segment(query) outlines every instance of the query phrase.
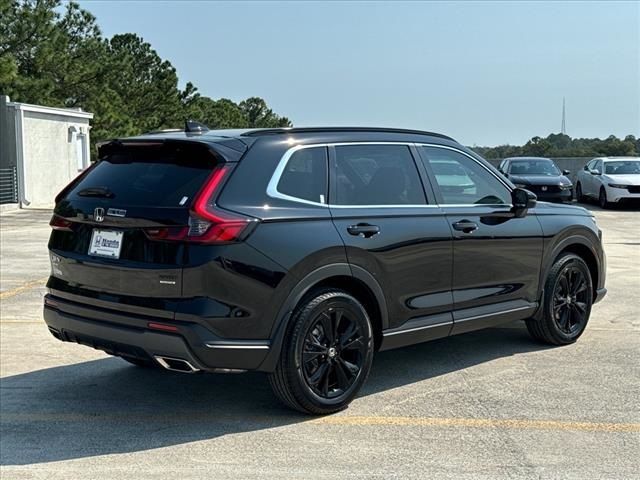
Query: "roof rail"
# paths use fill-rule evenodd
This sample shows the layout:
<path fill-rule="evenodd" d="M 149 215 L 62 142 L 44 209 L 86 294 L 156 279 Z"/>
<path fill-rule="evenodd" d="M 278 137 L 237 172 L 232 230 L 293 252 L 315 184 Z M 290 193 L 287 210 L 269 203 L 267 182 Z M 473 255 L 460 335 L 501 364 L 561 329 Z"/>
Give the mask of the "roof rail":
<path fill-rule="evenodd" d="M 252 130 L 241 134 L 241 136 L 256 137 L 254 136 L 272 135 L 292 133 L 312 133 L 335 132 L 378 132 L 399 133 L 425 135 L 456 141 L 452 138 L 442 134 L 425 131 L 408 129 L 394 128 L 370 127 L 286 127 L 284 128 L 268 128 Z"/>

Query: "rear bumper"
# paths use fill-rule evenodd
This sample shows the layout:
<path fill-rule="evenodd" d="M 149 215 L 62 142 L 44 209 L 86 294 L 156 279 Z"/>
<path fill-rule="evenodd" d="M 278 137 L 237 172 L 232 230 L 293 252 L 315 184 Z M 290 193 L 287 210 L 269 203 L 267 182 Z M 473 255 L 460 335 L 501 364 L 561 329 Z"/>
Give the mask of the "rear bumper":
<path fill-rule="evenodd" d="M 113 355 L 124 356 L 148 360 L 157 357 L 166 357 L 185 360 L 199 370 L 208 371 L 241 370 L 258 370 L 270 351 L 270 341 L 236 341 L 212 337 L 210 333 L 197 324 L 175 323 L 179 330 L 175 333 L 165 333 L 146 328 L 148 321 L 170 324 L 166 319 L 142 318 L 138 316 L 128 316 L 120 312 L 116 314 L 98 309 L 93 309 L 85 305 L 79 306 L 47 294 L 45 298 L 44 319 L 52 334 L 61 341 L 74 342 L 104 351 Z"/>

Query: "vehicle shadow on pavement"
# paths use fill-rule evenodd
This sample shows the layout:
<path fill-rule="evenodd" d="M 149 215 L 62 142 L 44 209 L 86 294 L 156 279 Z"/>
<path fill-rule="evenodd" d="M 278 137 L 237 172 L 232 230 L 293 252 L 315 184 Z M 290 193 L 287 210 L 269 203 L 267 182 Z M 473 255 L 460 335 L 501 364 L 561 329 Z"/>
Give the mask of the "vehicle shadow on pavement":
<path fill-rule="evenodd" d="M 219 437 L 230 434 L 274 428 L 309 421 L 315 417 L 298 414 L 283 407 L 272 394 L 265 376 L 257 373 L 234 375 L 189 375 L 131 366 L 118 358 L 107 358 L 5 377 L 0 382 L 0 465 L 22 465 L 113 454 L 135 452 Z M 523 328 L 503 328 L 476 332 L 378 354 L 368 381 L 360 395 L 365 396 L 443 375 L 495 359 L 547 348 L 531 341 Z"/>

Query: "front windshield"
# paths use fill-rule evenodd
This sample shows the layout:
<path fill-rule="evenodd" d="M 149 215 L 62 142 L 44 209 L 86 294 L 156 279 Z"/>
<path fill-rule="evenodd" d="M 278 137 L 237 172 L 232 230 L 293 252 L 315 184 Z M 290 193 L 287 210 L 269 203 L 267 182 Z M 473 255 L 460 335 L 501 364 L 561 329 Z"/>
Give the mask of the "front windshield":
<path fill-rule="evenodd" d="M 640 160 L 625 160 L 623 161 L 611 161 L 605 163 L 605 174 L 640 174 Z"/>
<path fill-rule="evenodd" d="M 520 160 L 512 162 L 509 173 L 515 175 L 538 175 L 555 176 L 560 175 L 560 171 L 551 160 Z"/>

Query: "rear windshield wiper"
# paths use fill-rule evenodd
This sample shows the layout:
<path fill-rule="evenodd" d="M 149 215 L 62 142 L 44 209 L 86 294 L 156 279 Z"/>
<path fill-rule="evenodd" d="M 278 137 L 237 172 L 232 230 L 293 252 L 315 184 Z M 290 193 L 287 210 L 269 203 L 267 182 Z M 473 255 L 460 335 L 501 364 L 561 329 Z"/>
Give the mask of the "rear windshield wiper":
<path fill-rule="evenodd" d="M 77 192 L 77 196 L 90 197 L 96 197 L 113 198 L 115 195 L 106 187 L 88 187 Z"/>

